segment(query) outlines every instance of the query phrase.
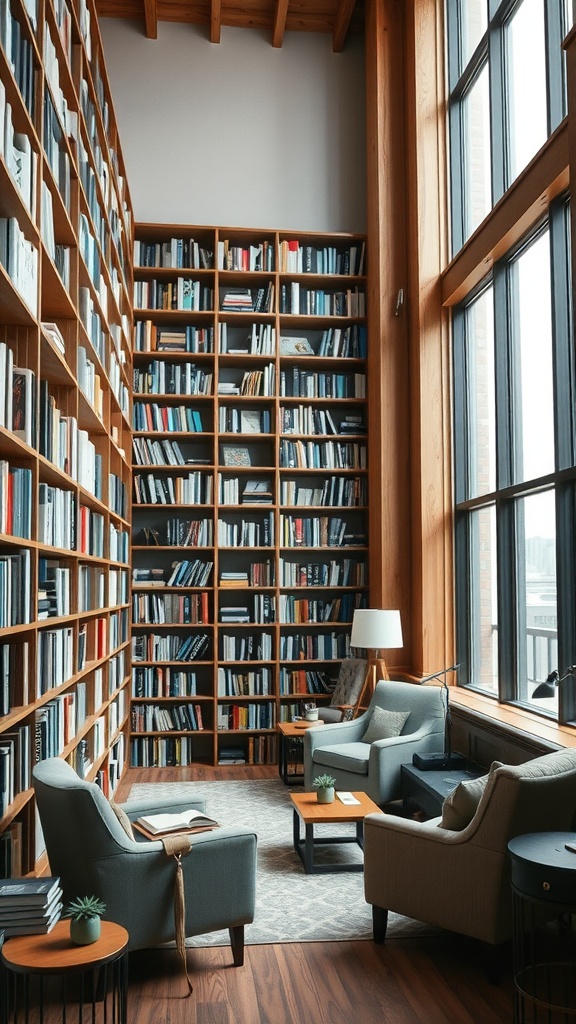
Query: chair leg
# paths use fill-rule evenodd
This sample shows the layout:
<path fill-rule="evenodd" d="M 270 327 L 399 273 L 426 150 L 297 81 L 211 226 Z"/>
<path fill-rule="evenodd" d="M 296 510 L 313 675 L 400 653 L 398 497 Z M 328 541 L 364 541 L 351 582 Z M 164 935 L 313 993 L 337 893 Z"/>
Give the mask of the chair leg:
<path fill-rule="evenodd" d="M 243 966 L 244 960 L 244 926 L 237 926 L 229 929 L 230 940 L 232 949 L 234 966 Z"/>
<path fill-rule="evenodd" d="M 385 941 L 388 919 L 388 910 L 374 905 L 372 907 L 373 935 L 374 942 L 378 944 L 383 944 Z"/>

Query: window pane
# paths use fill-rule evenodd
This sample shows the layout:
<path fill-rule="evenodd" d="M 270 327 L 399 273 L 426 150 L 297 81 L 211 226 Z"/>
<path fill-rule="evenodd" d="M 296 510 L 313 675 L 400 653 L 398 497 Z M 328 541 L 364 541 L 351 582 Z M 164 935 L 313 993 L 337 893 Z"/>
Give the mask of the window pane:
<path fill-rule="evenodd" d="M 468 416 L 468 497 L 475 497 L 495 490 L 495 404 L 493 290 L 489 288 L 470 305 L 466 312 L 466 361 Z"/>
<path fill-rule="evenodd" d="M 461 61 L 460 74 L 464 70 L 487 28 L 487 0 L 460 0 L 459 7 L 459 20 L 461 37 L 460 41 L 461 47 Z"/>
<path fill-rule="evenodd" d="M 462 125 L 463 151 L 461 155 L 464 169 L 464 226 L 465 240 L 469 237 L 483 220 L 491 208 L 490 134 L 489 93 L 488 69 L 486 64 L 465 95 L 462 104 Z"/>
<path fill-rule="evenodd" d="M 517 288 L 518 324 L 514 371 L 516 379 L 515 438 L 515 464 L 516 482 L 530 480 L 553 471 L 555 466 L 554 447 L 552 334 L 551 317 L 551 278 L 549 236 L 547 230 L 520 256 L 515 265 Z"/>
<path fill-rule="evenodd" d="M 519 666 L 526 665 L 519 681 L 519 699 L 532 703 L 539 710 L 557 710 L 557 691 L 553 696 L 542 699 L 533 699 L 532 695 L 537 684 L 545 680 L 550 672 L 557 667 L 556 557 L 555 501 L 553 492 L 549 491 L 517 500 L 519 620 Z"/>
<path fill-rule="evenodd" d="M 471 679 L 475 686 L 492 693 L 497 693 L 498 689 L 497 649 L 498 639 L 498 622 L 496 588 L 496 522 L 494 505 L 474 512 L 470 515 L 470 562 L 471 650 Z"/>
<path fill-rule="evenodd" d="M 507 24 L 505 38 L 508 114 L 506 133 L 508 149 L 508 186 L 513 181 L 529 162 L 547 138 L 547 91 L 546 82 L 544 0 L 523 0 Z"/>

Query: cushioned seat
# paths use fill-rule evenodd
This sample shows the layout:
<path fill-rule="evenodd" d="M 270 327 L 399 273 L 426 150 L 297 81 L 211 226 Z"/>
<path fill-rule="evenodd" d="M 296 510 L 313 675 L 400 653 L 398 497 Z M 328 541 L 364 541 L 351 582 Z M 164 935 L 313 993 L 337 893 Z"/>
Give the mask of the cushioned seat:
<path fill-rule="evenodd" d="M 415 752 L 441 752 L 444 747 L 445 715 L 444 692 L 441 687 L 386 680 L 378 683 L 366 712 L 355 720 L 325 725 L 321 728 L 307 730 L 304 736 L 304 753 L 305 787 L 311 790 L 315 776 L 328 772 L 336 778 L 336 789 L 365 792 L 380 806 L 401 796 L 401 763 L 410 763 Z"/>

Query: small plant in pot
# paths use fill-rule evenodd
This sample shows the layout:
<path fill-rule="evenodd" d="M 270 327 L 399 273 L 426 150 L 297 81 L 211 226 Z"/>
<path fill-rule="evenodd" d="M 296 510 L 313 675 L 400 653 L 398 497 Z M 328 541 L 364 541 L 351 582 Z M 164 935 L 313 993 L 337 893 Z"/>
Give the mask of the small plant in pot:
<path fill-rule="evenodd" d="M 317 801 L 320 803 L 330 803 L 334 801 L 335 796 L 335 792 L 334 788 L 337 780 L 329 774 L 323 774 L 315 778 L 312 785 L 317 788 Z"/>
<path fill-rule="evenodd" d="M 106 910 L 105 904 L 96 896 L 78 897 L 69 903 L 65 910 L 65 916 L 70 918 L 70 936 L 73 943 L 80 945 L 85 945 L 97 941 L 101 933 L 101 918 Z"/>

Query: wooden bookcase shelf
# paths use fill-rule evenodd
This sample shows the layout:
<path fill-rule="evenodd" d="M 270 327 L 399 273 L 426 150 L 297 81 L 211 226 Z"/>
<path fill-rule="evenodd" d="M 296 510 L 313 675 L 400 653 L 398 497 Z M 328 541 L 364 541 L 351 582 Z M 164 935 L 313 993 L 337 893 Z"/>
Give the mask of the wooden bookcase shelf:
<path fill-rule="evenodd" d="M 266 763 L 276 760 L 276 723 L 291 717 L 305 698 L 327 701 L 342 658 L 348 654 L 353 608 L 369 603 L 367 531 L 367 376 L 365 242 L 362 236 L 138 223 L 135 228 L 132 562 L 132 620 L 133 652 L 131 764 L 144 766 L 194 763 Z"/>
<path fill-rule="evenodd" d="M 130 657 L 130 601 L 132 281 L 133 220 L 93 0 L 11 0 L 4 6 L 0 32 L 0 490 L 0 876 L 32 872 L 42 866 L 43 841 L 35 812 L 31 781 L 32 765 L 45 756 L 61 755 L 111 796 L 126 764 L 128 749 Z"/>

